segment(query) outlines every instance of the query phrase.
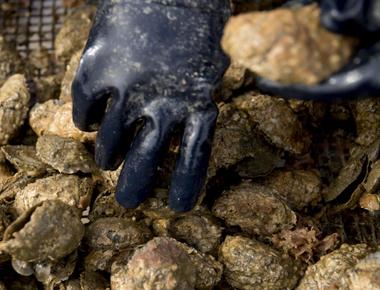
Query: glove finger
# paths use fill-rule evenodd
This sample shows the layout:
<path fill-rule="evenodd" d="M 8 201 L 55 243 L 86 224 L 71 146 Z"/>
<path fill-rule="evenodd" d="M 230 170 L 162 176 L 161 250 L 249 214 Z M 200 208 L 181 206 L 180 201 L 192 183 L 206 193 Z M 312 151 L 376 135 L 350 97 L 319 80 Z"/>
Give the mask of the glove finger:
<path fill-rule="evenodd" d="M 142 201 L 146 199 L 152 188 L 158 165 L 169 136 L 170 128 L 166 122 L 149 118 L 144 126 L 136 137 L 126 157 L 124 165 L 118 181 L 118 184 L 116 190 L 116 200 L 123 206 L 127 208 L 136 208 Z"/>
<path fill-rule="evenodd" d="M 176 166 L 172 175 L 172 180 L 169 197 L 169 202 L 170 206 L 173 210 L 181 212 L 191 210 L 194 206 L 197 200 L 198 195 L 202 188 L 206 176 L 208 163 L 211 151 L 212 141 L 217 115 L 217 109 L 215 107 L 205 112 L 198 112 L 192 115 L 187 121 L 182 141 L 180 154 L 177 161 Z"/>
<path fill-rule="evenodd" d="M 380 92 L 380 81 L 376 80 L 377 72 L 380 67 L 380 58 L 377 58 L 368 63 L 361 65 L 349 70 L 338 73 L 332 76 L 326 81 L 313 86 L 299 85 L 285 85 L 263 78 L 257 78 L 256 86 L 262 91 L 283 97 L 307 100 L 341 100 L 345 100 L 360 97 L 371 96 Z"/>
<path fill-rule="evenodd" d="M 91 84 L 94 82 L 88 80 L 85 73 L 82 72 L 86 69 L 80 67 L 72 84 L 73 112 L 73 120 L 75 124 L 80 130 L 85 131 L 95 131 L 97 126 L 101 121 L 103 117 L 107 105 L 107 101 L 109 97 L 111 90 L 106 88 L 94 92 L 92 88 L 95 87 Z"/>
<path fill-rule="evenodd" d="M 119 98 L 113 98 L 110 108 L 103 119 L 101 125 L 97 134 L 95 156 L 96 163 L 104 170 L 116 170 L 122 162 L 133 139 L 133 131 L 131 131 L 132 124 L 135 120 L 131 114 L 127 114 L 129 118 L 126 122 L 124 116 L 126 109 L 124 104 Z"/>

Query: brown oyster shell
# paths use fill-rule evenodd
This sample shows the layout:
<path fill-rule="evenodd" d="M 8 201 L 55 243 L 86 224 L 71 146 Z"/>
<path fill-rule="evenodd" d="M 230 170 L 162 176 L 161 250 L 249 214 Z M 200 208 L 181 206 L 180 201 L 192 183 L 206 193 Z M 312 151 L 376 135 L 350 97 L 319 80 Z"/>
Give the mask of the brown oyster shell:
<path fill-rule="evenodd" d="M 337 285 L 337 284 L 342 276 L 347 270 L 356 265 L 358 261 L 371 252 L 367 245 L 363 244 L 351 245 L 343 244 L 340 248 L 324 256 L 315 264 L 308 267 L 305 274 L 297 288 L 297 290 L 320 290 Z"/>
<path fill-rule="evenodd" d="M 362 146 L 369 146 L 374 142 L 380 139 L 380 99 L 376 97 L 372 98 L 367 98 L 361 99 L 356 101 L 355 114 L 355 118 L 358 137 L 356 139 L 357 143 Z"/>
<path fill-rule="evenodd" d="M 150 230 L 142 224 L 123 218 L 110 217 L 108 218 L 100 218 L 89 225 L 86 229 L 85 239 L 88 246 L 93 249 L 106 249 L 121 250 L 146 243 L 152 236 Z"/>
<path fill-rule="evenodd" d="M 273 172 L 268 176 L 264 178 L 262 182 L 266 187 L 271 188 L 278 192 L 278 193 L 293 210 L 300 210 L 308 206 L 317 205 L 321 198 L 322 183 L 319 174 L 314 170 L 278 170 Z"/>
<path fill-rule="evenodd" d="M 46 134 L 49 135 L 55 135 L 66 138 L 72 138 L 81 142 L 93 142 L 95 139 L 96 133 L 83 132 L 76 128 L 72 119 L 72 102 L 64 103 L 58 100 L 50 100 L 44 103 L 35 105 L 30 112 L 29 123 L 35 133 L 39 136 Z"/>
<path fill-rule="evenodd" d="M 49 75 L 43 76 L 36 78 L 33 79 L 35 86 L 36 101 L 39 103 L 42 103 L 52 99 L 56 99 L 59 96 L 60 92 L 60 86 L 62 78 L 62 76 L 61 75 L 53 74 L 54 75 Z"/>
<path fill-rule="evenodd" d="M 217 199 L 212 209 L 214 215 L 224 220 L 230 226 L 234 226 L 238 225 L 244 231 L 250 234 L 270 235 L 284 229 L 288 229 L 294 226 L 297 220 L 296 215 L 283 201 L 278 198 L 278 193 L 266 187 L 248 182 L 244 182 L 238 186 L 233 187 L 223 193 L 221 197 Z"/>
<path fill-rule="evenodd" d="M 37 156 L 45 163 L 62 173 L 71 174 L 78 172 L 89 173 L 95 170 L 96 166 L 93 156 L 90 154 L 82 143 L 76 140 L 52 135 L 43 135 L 38 138 L 36 145 Z"/>
<path fill-rule="evenodd" d="M 172 237 L 189 245 L 204 253 L 210 252 L 216 248 L 220 243 L 222 235 L 222 229 L 220 225 L 215 218 L 210 215 L 204 215 L 200 213 L 194 213 L 174 218 L 169 222 L 168 228 L 168 232 Z"/>
<path fill-rule="evenodd" d="M 18 214 L 21 214 L 36 205 L 43 201 L 50 200 L 59 200 L 69 205 L 80 209 L 84 209 L 89 205 L 93 190 L 93 184 L 90 178 L 81 178 L 77 176 L 56 174 L 58 175 L 55 175 L 40 179 L 34 182 L 29 184 L 17 193 L 14 202 L 13 207 Z"/>
<path fill-rule="evenodd" d="M 57 59 L 62 63 L 67 63 L 75 52 L 82 50 L 87 40 L 88 34 L 91 27 L 93 17 L 95 13 L 96 9 L 94 6 L 86 5 L 72 11 L 73 12 L 65 18 L 64 22 L 62 27 L 58 33 L 55 39 L 55 54 Z"/>
<path fill-rule="evenodd" d="M 17 220 L 8 227 L 4 235 L 4 240 L 0 244 L 0 250 L 8 253 L 15 259 L 27 262 L 34 262 L 48 260 L 56 260 L 68 255 L 77 248 L 84 234 L 84 227 L 80 219 L 79 211 L 75 208 L 68 205 L 58 200 L 48 200 L 32 208 L 19 217 Z"/>
<path fill-rule="evenodd" d="M 190 290 L 195 289 L 196 273 L 195 269 L 188 255 L 179 247 L 174 239 L 162 238 L 154 238 L 142 248 L 138 249 L 127 264 L 115 262 L 112 266 L 111 275 L 111 286 L 112 290 L 125 289 L 135 290 L 144 289 Z"/>
<path fill-rule="evenodd" d="M 39 159 L 36 154 L 36 150 L 34 146 L 20 145 L 8 145 L 1 148 L 7 159 L 17 170 L 17 171 L 29 176 L 36 177 L 42 176 L 49 169 L 48 166 Z"/>
<path fill-rule="evenodd" d="M 352 268 L 347 271 L 339 283 L 339 287 L 342 289 L 352 290 L 373 289 L 380 289 L 380 251 L 370 254 L 366 258 L 362 259 Z"/>
<path fill-rule="evenodd" d="M 265 290 L 288 289 L 293 289 L 297 284 L 299 277 L 299 269 L 293 260 L 277 251 L 264 244 L 254 240 L 239 236 L 228 236 L 220 247 L 219 254 L 219 260 L 225 265 L 224 275 L 229 284 L 235 288 L 240 289 L 261 289 Z"/>
<path fill-rule="evenodd" d="M 228 53 L 233 60 L 268 79 L 286 84 L 316 84 L 338 70 L 347 63 L 354 51 L 356 42 L 352 39 L 341 35 L 335 34 L 325 29 L 320 23 L 320 9 L 316 4 L 292 8 L 280 8 L 265 12 L 254 12 L 231 17 L 226 26 L 222 42 L 223 49 Z"/>
<path fill-rule="evenodd" d="M 5 145 L 16 135 L 24 121 L 27 115 L 30 96 L 27 87 L 25 77 L 22 75 L 19 74 L 9 77 L 0 89 L 0 145 Z"/>
<path fill-rule="evenodd" d="M 287 102 L 283 99 L 261 94 L 255 92 L 251 92 L 234 99 L 234 102 L 238 108 L 248 113 L 251 121 L 256 128 L 265 135 L 266 138 L 273 144 L 280 148 L 295 154 L 305 154 L 309 149 L 311 143 L 311 139 L 310 135 L 304 127 L 296 115 L 289 106 Z"/>
<path fill-rule="evenodd" d="M 245 163 L 245 167 L 243 175 L 251 177 L 265 175 L 275 167 L 281 164 L 280 154 L 259 134 L 255 132 L 249 117 L 244 111 L 238 109 L 232 104 L 220 104 L 219 108 L 220 112 L 218 117 L 217 124 L 208 171 L 208 176 L 213 177 L 219 169 L 236 167 L 239 172 L 239 166 Z"/>
<path fill-rule="evenodd" d="M 215 289 L 215 286 L 221 281 L 223 270 L 223 265 L 212 256 L 204 253 L 199 252 L 193 248 L 186 245 L 187 244 L 177 242 L 177 245 L 185 251 L 188 255 L 193 264 L 196 271 L 196 280 L 195 289 L 208 290 Z"/>
<path fill-rule="evenodd" d="M 66 71 L 61 84 L 61 92 L 59 98 L 61 100 L 64 102 L 71 102 L 72 100 L 71 86 L 75 76 L 80 60 L 82 53 L 83 52 L 79 51 L 74 54 L 70 60 L 70 61 L 66 67 Z"/>
<path fill-rule="evenodd" d="M 100 273 L 92 271 L 85 271 L 80 274 L 80 289 L 77 290 L 99 290 L 110 289 L 109 281 L 103 276 Z M 72 290 L 74 289 L 69 289 Z"/>

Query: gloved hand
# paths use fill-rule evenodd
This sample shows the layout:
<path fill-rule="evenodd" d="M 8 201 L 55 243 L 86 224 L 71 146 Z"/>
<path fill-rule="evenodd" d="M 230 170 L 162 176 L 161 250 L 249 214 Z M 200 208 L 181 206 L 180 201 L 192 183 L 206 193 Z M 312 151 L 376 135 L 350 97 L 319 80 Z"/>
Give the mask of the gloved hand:
<path fill-rule="evenodd" d="M 73 118 L 77 127 L 84 131 L 96 129 L 96 125 L 101 123 L 96 140 L 95 156 L 97 164 L 103 169 L 114 170 L 125 160 L 116 191 L 116 200 L 125 207 L 133 208 L 139 205 L 151 192 L 157 167 L 164 154 L 173 129 L 178 126 L 184 130 L 179 156 L 173 173 L 169 197 L 170 207 L 177 211 L 188 211 L 194 206 L 205 179 L 217 113 L 217 108 L 212 99 L 213 92 L 228 65 L 228 59 L 223 53 L 219 44 L 224 25 L 230 13 L 229 0 L 103 0 L 100 4 L 72 87 L 73 99 Z M 134 135 L 137 126 L 139 131 Z"/>
<path fill-rule="evenodd" d="M 345 99 L 358 97 L 373 96 L 380 95 L 380 0 L 320 0 L 321 12 L 321 20 L 323 25 L 328 29 L 335 32 L 358 37 L 362 40 L 362 46 L 356 55 L 352 58 L 351 62 L 338 72 L 332 75 L 327 79 L 319 84 L 313 86 L 299 85 L 285 85 L 260 77 L 257 80 L 257 86 L 263 91 L 285 97 L 315 100 L 328 100 Z"/>

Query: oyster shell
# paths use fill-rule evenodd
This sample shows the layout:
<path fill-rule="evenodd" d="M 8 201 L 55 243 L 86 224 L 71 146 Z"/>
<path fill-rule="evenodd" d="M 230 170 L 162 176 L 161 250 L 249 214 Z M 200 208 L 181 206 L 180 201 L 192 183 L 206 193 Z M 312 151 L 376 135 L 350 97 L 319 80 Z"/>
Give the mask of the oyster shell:
<path fill-rule="evenodd" d="M 321 290 L 330 287 L 336 286 L 342 276 L 347 270 L 356 265 L 358 261 L 370 253 L 370 250 L 367 245 L 363 244 L 351 245 L 343 244 L 340 248 L 322 257 L 316 264 L 309 266 L 297 289 L 298 290 Z"/>
<path fill-rule="evenodd" d="M 293 260 L 277 251 L 264 244 L 254 240 L 239 236 L 228 236 L 220 247 L 219 254 L 219 260 L 224 264 L 225 268 L 224 275 L 229 284 L 235 288 L 240 289 L 261 289 L 265 290 L 288 289 L 292 289 L 296 286 L 300 274 L 299 267 Z"/>
<path fill-rule="evenodd" d="M 212 209 L 214 215 L 224 220 L 230 226 L 234 226 L 238 225 L 244 231 L 250 234 L 270 235 L 284 229 L 288 229 L 294 226 L 297 220 L 296 215 L 282 200 L 278 198 L 278 193 L 266 187 L 248 182 L 244 182 L 238 186 L 233 187 L 229 190 L 225 191 L 216 201 Z"/>
<path fill-rule="evenodd" d="M 94 142 L 96 134 L 95 132 L 91 133 L 81 131 L 75 127 L 72 118 L 72 102 L 64 103 L 58 100 L 50 100 L 41 104 L 37 104 L 30 110 L 29 123 L 35 133 L 39 136 L 46 134 L 47 135 L 54 135 L 66 138 L 72 138 L 81 142 Z"/>
<path fill-rule="evenodd" d="M 286 84 L 315 84 L 321 81 L 347 64 L 355 49 L 356 41 L 351 38 L 330 32 L 320 24 L 320 10 L 317 4 L 292 8 L 280 8 L 265 12 L 254 12 L 231 17 L 226 26 L 222 42 L 223 48 L 231 57 L 235 61 L 266 78 Z"/>
<path fill-rule="evenodd" d="M 136 251 L 128 263 L 124 264 L 116 262 L 112 265 L 111 278 L 111 288 L 115 290 L 122 289 L 138 290 L 139 289 L 156 289 L 179 290 L 188 290 L 195 289 L 196 273 L 194 266 L 189 257 L 177 244 L 178 242 L 173 239 L 163 238 L 155 238 L 149 242 L 142 248 Z"/>
<path fill-rule="evenodd" d="M 0 145 L 5 145 L 16 135 L 24 121 L 27 115 L 30 96 L 27 87 L 25 78 L 23 75 L 17 74 L 9 77 L 0 89 Z"/>
<path fill-rule="evenodd" d="M 77 172 L 90 173 L 95 170 L 96 166 L 93 156 L 89 153 L 83 144 L 76 140 L 52 135 L 43 135 L 38 138 L 36 145 L 37 156 L 45 163 L 57 170 L 61 173 L 72 174 Z"/>
<path fill-rule="evenodd" d="M 0 250 L 9 254 L 15 259 L 27 262 L 35 262 L 49 260 L 57 260 L 72 253 L 78 246 L 84 234 L 84 227 L 80 219 L 80 213 L 77 209 L 66 204 L 58 200 L 49 200 L 33 207 L 22 215 L 8 227 L 4 235 L 4 239 L 0 244 Z"/>
<path fill-rule="evenodd" d="M 29 184 L 17 193 L 14 201 L 13 206 L 17 213 L 21 214 L 41 202 L 48 200 L 59 200 L 71 206 L 73 206 L 83 210 L 89 205 L 93 190 L 93 184 L 91 178 L 82 178 L 72 175 L 64 175 L 59 174 L 36 180 L 35 182 Z"/>

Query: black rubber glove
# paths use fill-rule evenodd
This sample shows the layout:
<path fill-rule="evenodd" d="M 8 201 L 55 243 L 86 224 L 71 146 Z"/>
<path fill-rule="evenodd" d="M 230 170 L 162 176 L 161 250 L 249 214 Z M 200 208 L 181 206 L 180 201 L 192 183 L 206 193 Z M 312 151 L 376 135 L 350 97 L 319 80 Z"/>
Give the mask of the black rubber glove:
<path fill-rule="evenodd" d="M 169 199 L 170 207 L 177 211 L 188 211 L 194 206 L 205 179 L 217 113 L 217 108 L 212 99 L 213 92 L 228 65 L 228 60 L 221 50 L 220 43 L 224 25 L 230 13 L 229 0 L 105 0 L 100 3 L 72 88 L 73 98 L 73 119 L 78 128 L 85 131 L 96 129 L 96 125 L 101 123 L 96 140 L 96 161 L 101 168 L 114 170 L 125 160 L 116 191 L 116 200 L 125 207 L 133 208 L 139 205 L 151 192 L 157 167 L 164 154 L 174 128 L 180 126 L 184 130 L 180 152 L 172 177 Z M 129 140 L 133 137 L 136 127 L 142 120 L 143 124 L 130 144 Z"/>
<path fill-rule="evenodd" d="M 362 47 L 347 66 L 321 83 L 313 86 L 299 85 L 285 85 L 263 78 L 257 78 L 257 87 L 266 92 L 284 97 L 315 100 L 331 100 L 352 98 L 379 95 L 380 89 L 380 0 L 320 0 L 321 12 L 321 19 L 322 23 L 326 28 L 335 32 L 349 35 L 361 38 L 362 42 Z"/>

